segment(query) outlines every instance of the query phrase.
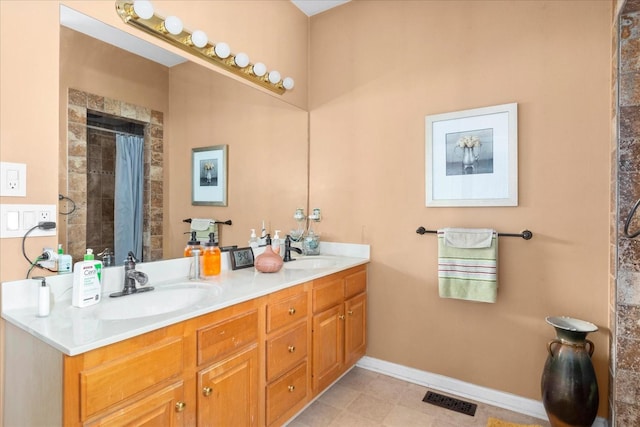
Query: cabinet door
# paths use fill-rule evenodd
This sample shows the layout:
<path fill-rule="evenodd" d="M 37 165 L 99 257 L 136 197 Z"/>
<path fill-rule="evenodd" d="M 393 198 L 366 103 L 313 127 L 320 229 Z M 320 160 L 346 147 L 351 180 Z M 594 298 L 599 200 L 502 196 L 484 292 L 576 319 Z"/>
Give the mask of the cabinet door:
<path fill-rule="evenodd" d="M 343 342 L 344 326 L 344 321 L 343 306 L 339 305 L 313 316 L 313 358 L 312 365 L 313 387 L 314 393 L 322 390 L 334 381 L 340 375 L 343 364 L 344 352 Z"/>
<path fill-rule="evenodd" d="M 353 364 L 365 354 L 366 350 L 366 294 L 364 293 L 350 299 L 345 302 L 345 363 L 348 367 Z"/>
<path fill-rule="evenodd" d="M 207 426 L 255 426 L 257 422 L 258 394 L 258 354 L 257 345 L 255 344 L 246 350 L 200 371 L 198 375 L 197 422 L 198 427 Z"/>
<path fill-rule="evenodd" d="M 117 427 L 123 426 L 134 427 L 145 427 L 157 426 L 176 427 L 184 425 L 182 413 L 185 407 L 183 400 L 184 388 L 183 383 L 179 382 L 166 387 L 115 412 L 84 424 L 86 426 Z"/>

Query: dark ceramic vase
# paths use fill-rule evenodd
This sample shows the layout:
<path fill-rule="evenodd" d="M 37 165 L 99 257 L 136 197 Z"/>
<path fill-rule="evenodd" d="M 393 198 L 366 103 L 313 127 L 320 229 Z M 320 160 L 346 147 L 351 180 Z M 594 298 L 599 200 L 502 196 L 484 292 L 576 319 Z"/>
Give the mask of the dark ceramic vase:
<path fill-rule="evenodd" d="M 594 324 L 580 320 L 567 317 L 547 317 L 546 321 L 556 329 L 556 339 L 550 341 L 547 345 L 548 354 L 541 380 L 542 401 L 552 427 L 591 427 L 596 417 L 599 403 L 598 386 L 591 358 L 594 350 L 594 344 L 585 337 L 590 332 L 594 332 L 598 329 Z"/>

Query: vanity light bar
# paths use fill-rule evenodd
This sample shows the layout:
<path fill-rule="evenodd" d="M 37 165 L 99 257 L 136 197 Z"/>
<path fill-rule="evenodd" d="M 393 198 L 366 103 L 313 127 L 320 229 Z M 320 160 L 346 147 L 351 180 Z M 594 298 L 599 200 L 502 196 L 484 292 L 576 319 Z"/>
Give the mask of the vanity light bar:
<path fill-rule="evenodd" d="M 151 35 L 159 38 L 189 53 L 193 54 L 234 74 L 244 78 L 260 86 L 282 95 L 287 90 L 293 89 L 294 84 L 293 78 L 288 77 L 281 79 L 279 71 L 267 71 L 266 66 L 261 63 L 252 64 L 245 53 L 232 54 L 227 44 L 222 42 L 216 43 L 209 43 L 205 33 L 199 30 L 191 32 L 183 28 L 181 20 L 173 15 L 166 18 L 156 15 L 150 2 L 146 1 L 116 0 L 116 8 L 117 12 L 124 22 L 137 28 Z"/>

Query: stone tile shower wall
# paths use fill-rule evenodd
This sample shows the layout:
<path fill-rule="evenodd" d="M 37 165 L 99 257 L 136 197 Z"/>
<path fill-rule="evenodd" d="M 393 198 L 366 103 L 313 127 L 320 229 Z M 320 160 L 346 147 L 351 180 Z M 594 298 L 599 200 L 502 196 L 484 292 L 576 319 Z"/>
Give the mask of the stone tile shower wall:
<path fill-rule="evenodd" d="M 612 314 L 611 329 L 612 333 L 611 370 L 612 383 L 610 401 L 612 426 L 621 427 L 640 426 L 640 236 L 634 239 L 625 238 L 623 232 L 624 223 L 633 205 L 640 197 L 640 0 L 628 0 L 623 6 L 614 27 L 619 32 L 614 37 L 614 68 L 617 63 L 613 81 L 618 84 L 613 93 L 618 105 L 613 107 L 617 123 L 617 161 L 613 172 L 617 191 L 616 215 L 617 237 L 613 254 L 617 254 L 615 265 L 615 285 L 610 306 Z M 631 223 L 630 233 L 640 229 L 640 211 Z"/>
<path fill-rule="evenodd" d="M 114 249 L 114 205 L 115 183 L 115 158 L 116 148 L 115 134 L 93 129 L 87 129 L 87 230 L 92 230 L 91 234 L 86 232 L 86 246 L 94 249 L 94 253 L 98 254 L 106 248 Z"/>
<path fill-rule="evenodd" d="M 93 110 L 104 114 L 139 122 L 145 125 L 144 148 L 143 253 L 144 261 L 158 260 L 163 258 L 163 128 L 163 113 L 139 106 L 70 88 L 68 94 L 68 125 L 67 194 L 76 204 L 77 210 L 66 217 L 67 243 L 67 252 L 72 255 L 74 262 L 81 259 L 88 246 L 87 235 L 87 200 L 88 192 L 87 171 L 88 165 L 87 148 L 87 110 Z"/>

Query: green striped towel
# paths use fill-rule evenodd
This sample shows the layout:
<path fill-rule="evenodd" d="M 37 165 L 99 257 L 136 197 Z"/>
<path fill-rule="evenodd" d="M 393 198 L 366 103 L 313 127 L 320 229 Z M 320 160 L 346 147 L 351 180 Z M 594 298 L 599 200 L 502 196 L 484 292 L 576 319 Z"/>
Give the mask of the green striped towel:
<path fill-rule="evenodd" d="M 445 228 L 438 231 L 438 262 L 439 296 L 443 298 L 452 298 L 491 303 L 496 302 L 497 292 L 497 258 L 498 248 L 496 231 L 489 229 L 479 229 Z"/>

